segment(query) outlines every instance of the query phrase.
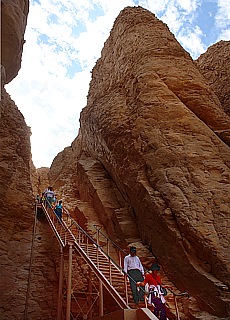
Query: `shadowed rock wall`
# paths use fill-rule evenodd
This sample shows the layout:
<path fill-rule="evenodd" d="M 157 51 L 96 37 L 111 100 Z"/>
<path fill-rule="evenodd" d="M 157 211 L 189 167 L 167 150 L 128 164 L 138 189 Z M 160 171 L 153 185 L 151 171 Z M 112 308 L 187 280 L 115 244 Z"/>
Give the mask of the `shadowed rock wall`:
<path fill-rule="evenodd" d="M 20 68 L 29 1 L 25 0 L 21 1 L 1 0 L 1 7 L 1 86 L 0 117 L 0 234 L 0 249 L 1 253 L 0 268 L 0 320 L 39 319 L 56 319 L 59 250 L 56 239 L 53 240 L 51 231 L 46 220 L 35 220 L 34 196 L 36 195 L 39 183 L 35 167 L 32 163 L 30 141 L 31 132 L 23 116 L 4 88 L 5 83 L 10 82 L 17 74 Z"/>
<path fill-rule="evenodd" d="M 6 83 L 8 83 L 17 75 L 19 70 L 21 66 L 21 62 L 23 46 L 24 42 L 24 34 L 26 26 L 28 13 L 29 9 L 29 0 L 1 0 L 1 58 L 1 64 L 4 66 L 6 74 Z"/>

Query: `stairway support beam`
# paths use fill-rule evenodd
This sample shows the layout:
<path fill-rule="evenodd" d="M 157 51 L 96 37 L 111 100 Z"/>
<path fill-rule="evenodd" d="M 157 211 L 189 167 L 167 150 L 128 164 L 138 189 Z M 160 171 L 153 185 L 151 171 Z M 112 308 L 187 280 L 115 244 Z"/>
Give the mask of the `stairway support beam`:
<path fill-rule="evenodd" d="M 89 269 L 89 275 L 88 284 L 89 298 L 88 302 L 89 306 L 89 311 L 90 309 L 88 316 L 88 320 L 92 320 L 93 313 L 92 312 L 92 294 L 93 290 L 91 289 L 93 289 L 92 284 L 92 271 L 90 267 Z"/>
<path fill-rule="evenodd" d="M 66 315 L 66 320 L 70 320 L 71 301 L 72 281 L 72 248 L 72 243 L 70 243 L 69 246 L 69 258 L 68 273 L 68 277 L 67 294 L 67 298 Z"/>
<path fill-rule="evenodd" d="M 59 277 L 59 281 L 58 298 L 58 305 L 57 316 L 57 320 L 61 320 L 62 316 L 62 297 L 63 281 L 63 250 L 61 246 L 60 266 Z"/>
<path fill-rule="evenodd" d="M 101 280 L 99 280 L 99 315 L 100 317 L 104 315 L 103 312 L 103 285 Z"/>

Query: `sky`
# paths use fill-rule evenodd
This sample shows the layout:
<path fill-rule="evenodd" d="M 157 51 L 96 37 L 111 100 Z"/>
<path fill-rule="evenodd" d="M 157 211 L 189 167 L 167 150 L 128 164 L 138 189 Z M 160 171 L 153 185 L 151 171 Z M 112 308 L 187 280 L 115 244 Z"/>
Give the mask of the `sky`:
<path fill-rule="evenodd" d="M 193 59 L 197 59 L 211 45 L 221 40 L 230 40 L 230 0 L 94 0 L 30 0 L 30 6 L 25 35 L 25 43 L 23 48 L 22 63 L 18 76 L 7 85 L 6 89 L 24 116 L 27 124 L 32 129 L 31 144 L 32 158 L 36 168 L 51 166 L 53 160 L 58 153 L 71 144 L 78 134 L 80 113 L 87 103 L 87 97 L 92 70 L 97 60 L 101 56 L 101 51 L 113 25 L 114 21 L 122 9 L 128 6 L 141 6 L 155 14 L 157 18 L 165 22 L 185 50 L 189 52 Z"/>

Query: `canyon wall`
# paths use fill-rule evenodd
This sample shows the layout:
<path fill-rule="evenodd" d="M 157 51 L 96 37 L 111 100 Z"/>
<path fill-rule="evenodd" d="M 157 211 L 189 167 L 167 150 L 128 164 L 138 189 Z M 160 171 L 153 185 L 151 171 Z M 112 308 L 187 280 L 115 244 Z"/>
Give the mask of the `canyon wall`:
<path fill-rule="evenodd" d="M 207 51 L 199 57 L 196 61 L 201 72 L 204 76 L 207 82 L 213 90 L 218 97 L 221 103 L 223 109 L 230 117 L 230 95 L 229 91 L 230 79 L 230 57 L 229 53 L 230 49 L 230 41 L 219 41 L 219 42 L 209 47 Z"/>
<path fill-rule="evenodd" d="M 230 156 L 230 119 L 225 112 L 217 95 L 209 85 L 196 64 L 169 31 L 168 27 L 148 11 L 139 7 L 124 9 L 117 18 L 109 37 L 105 44 L 100 58 L 93 69 L 87 103 L 81 114 L 80 122 L 81 126 L 79 135 L 69 148 L 55 158 L 50 171 L 50 177 L 58 189 L 58 180 L 69 180 L 68 187 L 78 200 L 73 201 L 76 205 L 78 215 L 85 213 L 85 219 L 90 225 L 88 212 L 93 208 L 103 226 L 114 240 L 126 244 L 138 245 L 140 257 L 144 259 L 141 245 L 145 245 L 161 264 L 168 280 L 172 282 L 179 291 L 188 291 L 198 305 L 193 308 L 188 301 L 183 305 L 184 319 L 229 319 L 229 298 L 230 273 L 229 248 Z"/>
<path fill-rule="evenodd" d="M 1 0 L 1 17 L 2 21 L 1 26 L 1 64 L 4 66 L 6 75 L 6 83 L 8 83 L 17 75 L 19 70 L 21 66 L 21 60 L 24 42 L 24 34 L 26 26 L 29 9 L 29 0 Z"/>
<path fill-rule="evenodd" d="M 1 91 L 0 114 L 0 234 L 1 261 L 0 266 L 0 320 L 43 319 L 56 319 L 58 278 L 58 264 L 59 250 L 56 240 L 52 236 L 47 221 L 43 219 L 37 220 L 35 214 L 34 198 L 37 192 L 38 182 L 37 172 L 32 162 L 30 140 L 31 130 L 27 125 L 23 116 L 3 86 L 12 80 L 17 74 L 20 69 L 29 2 L 26 0 L 10 1 L 1 0 L 1 7 L 1 47 L 2 51 L 1 62 Z"/>
<path fill-rule="evenodd" d="M 35 216 L 34 195 L 43 191 L 47 184 L 52 184 L 59 199 L 80 224 L 90 233 L 95 233 L 94 225 L 100 225 L 102 231 L 125 250 L 130 245 L 138 246 L 138 254 L 146 268 L 156 259 L 160 264 L 163 282 L 172 285 L 176 293 L 187 291 L 191 297 L 177 300 L 181 320 L 196 319 L 209 320 L 226 319 L 230 318 L 229 269 L 230 161 L 230 122 L 228 105 L 229 97 L 227 84 L 228 64 L 223 62 L 229 55 L 229 42 L 221 42 L 212 47 L 196 61 L 183 49 L 165 24 L 148 11 L 140 7 L 128 7 L 121 11 L 105 44 L 100 58 L 93 69 L 87 104 L 81 114 L 79 134 L 72 144 L 56 156 L 50 169 L 46 168 L 35 169 L 31 160 L 30 141 L 30 129 L 26 124 L 23 116 L 3 87 L 0 107 L 0 161 L 1 273 L 0 319 L 18 319 L 56 319 L 60 249 L 44 216 Z M 4 86 L 16 76 L 20 67 L 28 9 L 28 1 L 2 1 L 3 51 L 1 72 Z M 212 81 L 209 71 L 212 66 L 216 75 Z M 84 265 L 80 262 L 77 271 L 81 272 Z M 175 310 L 170 313 L 170 319 L 175 319 Z"/>

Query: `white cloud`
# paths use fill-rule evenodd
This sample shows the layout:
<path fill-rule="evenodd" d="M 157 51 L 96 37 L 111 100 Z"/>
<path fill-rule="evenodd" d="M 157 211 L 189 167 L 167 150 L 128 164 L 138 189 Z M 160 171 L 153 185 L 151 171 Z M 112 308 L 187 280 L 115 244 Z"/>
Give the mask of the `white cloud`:
<path fill-rule="evenodd" d="M 215 18 L 216 23 L 216 27 L 220 30 L 220 33 L 218 39 L 219 40 L 223 39 L 224 40 L 230 40 L 230 5 L 228 1 L 224 0 L 217 0 L 218 6 L 218 10 L 217 14 Z"/>
<path fill-rule="evenodd" d="M 230 29 L 225 29 L 227 30 L 222 30 L 220 34 L 219 33 L 218 41 L 223 40 L 229 41 L 230 39 Z"/>
<path fill-rule="evenodd" d="M 177 36 L 177 40 L 180 42 L 184 49 L 188 51 L 195 60 L 201 53 L 205 51 L 205 49 L 200 37 L 202 34 L 202 32 L 198 26 L 197 26 L 192 30 L 184 30 L 182 29 L 180 33 Z"/>
<path fill-rule="evenodd" d="M 175 3 L 177 5 L 182 9 L 185 10 L 186 13 L 189 14 L 193 11 L 195 11 L 197 7 L 197 0 L 176 0 Z"/>
<path fill-rule="evenodd" d="M 155 1 L 149 0 L 144 0 L 140 1 L 140 6 L 142 6 L 148 9 L 152 12 L 156 14 L 157 15 L 161 12 L 166 10 L 169 2 L 170 0 Z"/>
<path fill-rule="evenodd" d="M 179 9 L 173 4 L 171 3 L 162 17 L 161 16 L 162 21 L 168 25 L 172 33 L 176 34 L 179 30 L 181 27 L 183 23 L 182 17 L 180 15 Z"/>

